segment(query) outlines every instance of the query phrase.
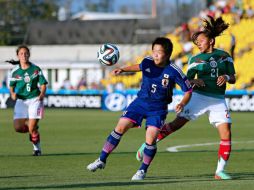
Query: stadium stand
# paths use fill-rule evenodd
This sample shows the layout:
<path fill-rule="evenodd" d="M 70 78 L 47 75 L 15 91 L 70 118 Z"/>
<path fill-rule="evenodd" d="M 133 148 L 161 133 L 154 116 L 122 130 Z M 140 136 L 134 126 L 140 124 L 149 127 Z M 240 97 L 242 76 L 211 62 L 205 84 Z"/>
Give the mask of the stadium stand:
<path fill-rule="evenodd" d="M 224 20 L 230 24 L 230 29 L 217 39 L 216 43 L 216 47 L 223 49 L 230 52 L 230 33 L 234 34 L 236 40 L 235 57 L 234 62 L 237 75 L 237 80 L 236 84 L 232 85 L 228 85 L 227 89 L 241 89 L 254 90 L 253 78 L 254 68 L 253 64 L 254 56 L 254 17 L 250 17 L 246 14 L 246 10 L 250 7 L 254 7 L 254 0 L 243 0 L 241 5 L 231 4 L 233 3 L 229 1 L 227 9 L 220 10 L 216 12 L 217 16 L 222 16 Z M 195 46 L 191 47 L 191 52 L 184 52 L 184 46 L 180 39 L 179 32 L 179 27 L 175 31 L 166 35 L 168 37 L 171 39 L 174 45 L 174 50 L 172 56 L 173 60 L 179 59 L 183 64 L 183 69 L 186 73 L 187 68 L 187 64 L 188 59 L 192 54 L 196 54 L 198 50 Z M 118 82 L 122 82 L 126 88 L 138 87 L 142 76 L 138 73 L 136 73 L 131 76 L 119 76 L 107 78 L 103 79 L 102 83 L 105 85 L 111 84 L 115 84 Z M 188 23 L 191 30 L 196 31 L 200 26 L 200 21 L 201 19 L 197 17 L 192 17 Z M 150 54 L 147 50 L 146 52 L 135 58 L 134 58 L 132 62 L 128 62 L 127 64 L 132 64 L 139 63 L 143 56 Z M 238 15 L 238 12 L 243 12 L 243 15 Z"/>

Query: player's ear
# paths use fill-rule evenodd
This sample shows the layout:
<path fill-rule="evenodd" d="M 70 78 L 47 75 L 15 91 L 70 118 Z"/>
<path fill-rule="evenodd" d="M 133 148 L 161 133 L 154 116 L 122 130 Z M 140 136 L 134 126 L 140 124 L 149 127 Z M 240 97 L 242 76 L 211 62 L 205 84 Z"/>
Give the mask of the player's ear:
<path fill-rule="evenodd" d="M 209 41 L 210 46 L 211 45 L 214 45 L 215 41 L 214 37 L 213 39 L 212 37 Z"/>

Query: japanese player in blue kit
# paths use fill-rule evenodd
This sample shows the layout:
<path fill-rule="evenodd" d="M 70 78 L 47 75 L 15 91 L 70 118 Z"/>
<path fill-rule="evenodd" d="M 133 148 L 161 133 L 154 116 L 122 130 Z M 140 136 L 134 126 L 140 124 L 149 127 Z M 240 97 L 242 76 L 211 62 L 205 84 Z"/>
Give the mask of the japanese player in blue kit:
<path fill-rule="evenodd" d="M 161 37 L 155 39 L 152 45 L 152 57 L 145 57 L 141 63 L 139 64 L 116 69 L 112 71 L 112 74 L 117 75 L 126 72 L 142 72 L 142 83 L 136 99 L 126 108 L 119 120 L 115 128 L 108 137 L 103 147 L 99 158 L 87 166 L 87 169 L 93 172 L 98 169 L 102 169 L 105 167 L 107 158 L 112 151 L 117 147 L 123 134 L 131 128 L 141 126 L 143 119 L 146 119 L 146 146 L 144 152 L 144 157 L 143 162 L 137 172 L 132 178 L 132 180 L 142 180 L 145 178 L 148 168 L 154 157 L 157 151 L 156 142 L 157 137 L 160 131 L 161 126 L 164 124 L 168 111 L 168 104 L 172 102 L 172 94 L 175 83 L 179 85 L 184 93 L 184 96 L 178 105 L 177 103 L 175 110 L 177 113 L 181 112 L 190 99 L 191 98 L 192 90 L 191 86 L 187 78 L 179 68 L 169 60 L 173 50 L 173 45 L 170 39 Z"/>

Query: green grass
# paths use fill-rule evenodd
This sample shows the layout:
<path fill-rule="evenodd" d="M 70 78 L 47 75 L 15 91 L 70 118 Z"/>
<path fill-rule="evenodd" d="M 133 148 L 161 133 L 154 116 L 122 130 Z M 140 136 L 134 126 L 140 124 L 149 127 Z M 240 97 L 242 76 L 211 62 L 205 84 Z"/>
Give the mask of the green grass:
<path fill-rule="evenodd" d="M 254 158 L 254 133 L 253 126 L 254 120 L 253 113 L 232 113 L 233 123 L 233 150 L 227 170 L 234 178 L 234 180 L 226 181 L 217 181 L 213 179 L 215 169 L 217 160 L 217 153 L 218 145 L 202 146 L 183 148 L 180 152 L 174 153 L 167 152 L 166 148 L 170 146 L 184 145 L 202 143 L 210 143 L 219 142 L 218 134 L 216 129 L 209 125 L 207 117 L 202 117 L 196 121 L 191 122 L 178 132 L 177 132 L 158 144 L 158 153 L 155 158 L 144 181 L 138 182 L 131 182 L 130 179 L 139 167 L 140 163 L 135 160 L 135 153 L 144 140 L 144 136 L 145 132 L 144 128 L 131 130 L 123 137 L 121 142 L 116 150 L 109 158 L 105 169 L 94 173 L 91 173 L 85 169 L 86 165 L 93 161 L 98 157 L 105 139 L 114 127 L 121 113 L 116 113 L 93 110 L 51 109 L 47 109 L 45 117 L 40 123 L 40 128 L 43 152 L 43 156 L 39 157 L 32 157 L 32 147 L 29 141 L 27 134 L 19 134 L 14 131 L 12 124 L 12 109 L 0 110 L 0 190 L 13 189 L 43 189 L 47 190 L 52 189 L 93 189 L 110 190 L 115 189 L 119 190 L 126 189 L 150 190 L 154 188 L 157 190 L 163 189 L 204 190 L 219 189 L 223 190 L 250 189 L 254 187 L 254 166 L 253 162 Z M 170 113 L 167 120 L 173 120 L 174 114 Z"/>

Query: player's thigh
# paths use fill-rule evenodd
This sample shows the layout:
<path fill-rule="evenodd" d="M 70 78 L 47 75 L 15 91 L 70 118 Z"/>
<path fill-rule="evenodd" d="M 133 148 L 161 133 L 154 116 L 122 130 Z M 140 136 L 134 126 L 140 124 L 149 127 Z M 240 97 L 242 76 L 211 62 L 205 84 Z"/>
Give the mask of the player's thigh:
<path fill-rule="evenodd" d="M 220 124 L 227 123 L 231 124 L 231 118 L 230 113 L 226 104 L 225 100 L 223 99 L 218 99 L 216 102 L 215 100 L 213 104 L 209 106 L 209 119 L 210 123 L 216 127 L 220 125 Z"/>
<path fill-rule="evenodd" d="M 42 101 L 38 100 L 37 96 L 36 98 L 30 99 L 28 102 L 28 115 L 29 119 L 41 119 L 43 117 L 44 113 L 44 106 Z"/>
<path fill-rule="evenodd" d="M 185 106 L 183 111 L 177 115 L 180 117 L 183 117 L 187 119 L 188 120 L 194 120 L 208 111 L 207 106 L 208 103 L 205 96 L 201 95 L 197 93 L 193 93 L 193 94 L 190 100 L 186 106 Z"/>
<path fill-rule="evenodd" d="M 121 117 L 118 122 L 115 128 L 115 131 L 121 134 L 124 134 L 126 132 L 135 125 L 135 123 L 129 119 L 127 118 L 123 118 Z"/>
<path fill-rule="evenodd" d="M 164 114 L 157 115 L 147 116 L 146 121 L 146 128 L 150 128 L 151 127 L 157 128 L 159 131 L 163 125 L 164 125 L 167 114 L 166 113 Z"/>
<path fill-rule="evenodd" d="M 28 107 L 25 102 L 25 100 L 18 99 L 15 104 L 14 109 L 14 120 L 21 119 L 29 118 L 28 117 Z"/>

